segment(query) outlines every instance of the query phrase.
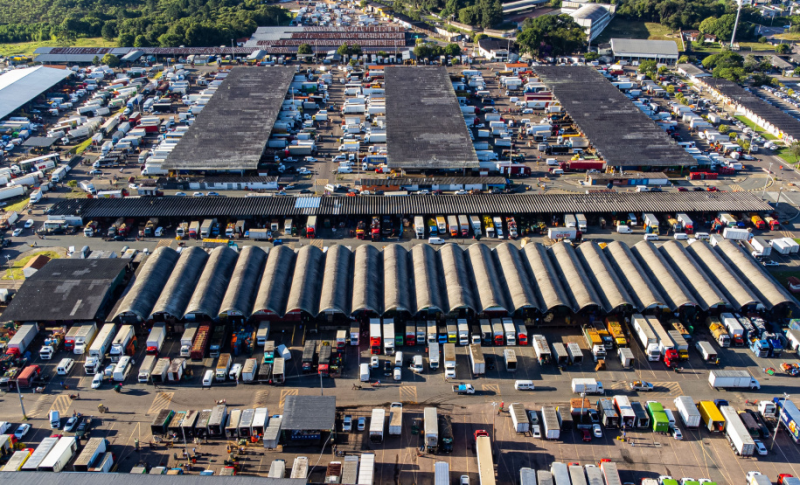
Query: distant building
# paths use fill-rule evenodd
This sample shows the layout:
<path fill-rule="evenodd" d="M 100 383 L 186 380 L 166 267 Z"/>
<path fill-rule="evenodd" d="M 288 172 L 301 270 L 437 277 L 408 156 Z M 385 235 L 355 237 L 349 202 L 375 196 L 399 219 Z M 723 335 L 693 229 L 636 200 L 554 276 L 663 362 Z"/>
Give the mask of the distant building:
<path fill-rule="evenodd" d="M 49 257 L 43 255 L 39 255 L 29 260 L 23 268 L 22 271 L 25 278 L 29 278 L 39 270 L 50 261 Z"/>
<path fill-rule="evenodd" d="M 691 81 L 695 81 L 700 78 L 705 77 L 710 77 L 711 73 L 703 69 L 692 64 L 684 63 L 677 65 L 677 69 L 678 73 L 688 77 Z"/>
<path fill-rule="evenodd" d="M 615 61 L 623 60 L 631 62 L 639 62 L 647 60 L 655 60 L 660 63 L 667 64 L 676 64 L 679 56 L 676 41 L 659 40 L 627 39 L 611 38 L 610 43 Z"/>
<path fill-rule="evenodd" d="M 481 56 L 487 59 L 503 62 L 508 60 L 510 55 L 509 48 L 514 46 L 513 41 L 491 37 L 486 37 L 479 40 L 478 45 L 478 50 Z"/>
<path fill-rule="evenodd" d="M 597 38 L 608 25 L 613 17 L 616 9 L 615 5 L 591 3 L 565 2 L 562 6 L 562 12 L 570 15 L 584 30 L 587 36 L 588 41 L 590 42 Z M 570 5 L 566 9 L 565 5 Z"/>
<path fill-rule="evenodd" d="M 683 31 L 682 33 L 684 40 L 693 42 L 697 42 L 712 43 L 717 42 L 716 36 L 712 34 L 704 34 L 696 30 L 692 30 L 688 31 Z"/>

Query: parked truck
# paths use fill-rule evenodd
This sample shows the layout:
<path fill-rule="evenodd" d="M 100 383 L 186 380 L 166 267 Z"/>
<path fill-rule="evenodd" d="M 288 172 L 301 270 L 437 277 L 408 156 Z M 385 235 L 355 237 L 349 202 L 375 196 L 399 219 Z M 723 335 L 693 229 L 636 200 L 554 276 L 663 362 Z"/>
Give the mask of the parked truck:
<path fill-rule="evenodd" d="M 199 326 L 199 322 L 187 322 L 185 325 L 183 334 L 182 334 L 180 342 L 181 345 L 180 350 L 180 356 L 187 358 L 191 356 L 191 352 L 194 340 L 197 334 Z"/>
<path fill-rule="evenodd" d="M 734 346 L 743 346 L 745 343 L 744 329 L 735 316 L 730 313 L 723 313 L 719 315 L 726 329 Z"/>
<path fill-rule="evenodd" d="M 84 365 L 86 375 L 93 375 L 101 369 L 106 354 L 110 349 L 116 333 L 116 325 L 112 323 L 108 323 L 103 326 L 89 349 L 89 352 Z"/>
<path fill-rule="evenodd" d="M 730 336 L 721 321 L 717 317 L 709 316 L 706 322 L 710 332 L 715 340 L 716 340 L 719 346 L 724 348 L 730 346 L 731 340 Z"/>
<path fill-rule="evenodd" d="M 135 344 L 136 340 L 133 325 L 122 325 L 113 340 L 110 351 L 111 362 L 118 362 L 121 357 L 125 355 L 132 355 L 135 348 Z"/>
<path fill-rule="evenodd" d="M 19 325 L 16 332 L 6 345 L 6 354 L 12 355 L 18 357 L 23 355 L 26 351 L 31 343 L 35 338 L 38 333 L 38 325 L 33 323 Z"/>
<path fill-rule="evenodd" d="M 602 382 L 600 382 L 593 378 L 572 378 L 572 392 L 578 394 L 584 393 L 589 394 L 604 394 L 604 390 Z"/>
<path fill-rule="evenodd" d="M 747 370 L 715 370 L 709 371 L 709 383 L 712 388 L 739 388 L 760 389 L 760 384 Z"/>
<path fill-rule="evenodd" d="M 532 339 L 534 350 L 537 356 L 537 359 L 540 365 L 549 364 L 552 360 L 552 355 L 550 351 L 546 338 L 542 335 L 537 334 L 532 336 Z"/>
<path fill-rule="evenodd" d="M 435 452 L 438 450 L 439 435 L 438 428 L 438 422 L 437 409 L 433 407 L 426 407 L 423 412 L 425 440 L 425 452 Z"/>
<path fill-rule="evenodd" d="M 385 409 L 377 408 L 372 410 L 372 415 L 369 430 L 369 438 L 372 443 L 382 443 L 384 439 L 385 415 Z"/>
<path fill-rule="evenodd" d="M 469 345 L 469 353 L 472 371 L 474 376 L 485 375 L 486 371 L 486 366 L 482 350 L 480 345 L 471 344 L 473 345 Z"/>
<path fill-rule="evenodd" d="M 496 483 L 495 478 L 495 471 L 493 461 L 493 457 L 491 441 L 486 430 L 477 430 L 475 433 L 475 443 L 478 466 L 479 480 L 479 485 L 493 485 Z"/>
<path fill-rule="evenodd" d="M 632 316 L 633 328 L 642 346 L 649 361 L 656 361 L 660 360 L 661 354 L 659 350 L 657 337 L 646 317 L 641 314 L 635 314 Z"/>
<path fill-rule="evenodd" d="M 61 327 L 52 329 L 51 333 L 45 338 L 39 354 L 42 360 L 51 360 L 56 352 L 60 350 L 64 343 L 66 333 L 66 327 Z"/>
<path fill-rule="evenodd" d="M 541 410 L 543 425 L 544 423 L 544 431 L 543 438 L 551 440 L 558 440 L 560 437 L 560 428 L 561 424 L 557 409 L 552 406 L 542 406 Z"/>
<path fill-rule="evenodd" d="M 150 381 L 151 374 L 156 363 L 157 357 L 153 355 L 146 355 L 143 360 L 139 368 L 139 372 L 136 380 L 140 383 L 149 383 Z"/>
<path fill-rule="evenodd" d="M 721 406 L 720 411 L 725 419 L 725 433 L 728 440 L 737 455 L 742 456 L 753 456 L 755 449 L 755 443 L 744 425 L 735 409 L 730 406 Z"/>
<path fill-rule="evenodd" d="M 402 435 L 403 407 L 402 403 L 398 402 L 394 402 L 390 404 L 389 435 L 392 436 L 398 436 Z"/>
<path fill-rule="evenodd" d="M 74 338 L 73 351 L 75 355 L 83 355 L 92 344 L 97 334 L 97 326 L 94 322 L 82 324 Z"/>
<path fill-rule="evenodd" d="M 165 324 L 162 322 L 155 322 L 146 340 L 146 354 L 157 355 L 160 351 L 164 342 L 166 333 Z"/>

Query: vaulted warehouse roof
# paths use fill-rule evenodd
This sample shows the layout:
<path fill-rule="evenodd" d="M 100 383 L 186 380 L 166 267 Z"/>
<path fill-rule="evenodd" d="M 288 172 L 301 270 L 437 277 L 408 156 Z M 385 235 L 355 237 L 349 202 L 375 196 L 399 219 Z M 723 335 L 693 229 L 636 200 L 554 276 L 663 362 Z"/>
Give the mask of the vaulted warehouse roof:
<path fill-rule="evenodd" d="M 220 317 L 224 314 L 228 316 L 240 315 L 249 318 L 252 314 L 253 306 L 267 257 L 267 253 L 258 246 L 245 246 L 240 253 L 229 284 L 220 308 Z"/>
<path fill-rule="evenodd" d="M 280 245 L 270 250 L 258 290 L 254 308 L 254 313 L 270 312 L 280 316 L 285 314 L 290 285 L 289 280 L 294 271 L 294 265 L 297 254 L 287 246 Z"/>
<path fill-rule="evenodd" d="M 152 310 L 151 316 L 157 314 L 166 314 L 178 319 L 183 318 L 189 303 L 209 256 L 204 250 L 196 246 L 192 246 L 183 249 L 173 270 Z"/>
<path fill-rule="evenodd" d="M 632 251 L 642 265 L 642 267 L 659 290 L 660 294 L 666 299 L 666 303 L 670 310 L 675 311 L 686 305 L 696 306 L 697 304 L 693 297 L 660 253 L 650 241 L 642 241 L 634 245 Z"/>
<path fill-rule="evenodd" d="M 765 268 L 749 255 L 734 241 L 725 239 L 718 243 L 716 249 L 729 264 L 732 269 L 745 279 L 750 287 L 758 296 L 764 306 L 769 310 L 778 305 L 788 303 L 798 306 L 798 301 L 767 272 Z"/>
<path fill-rule="evenodd" d="M 546 248 L 540 243 L 528 243 L 521 251 L 523 261 L 528 267 L 535 283 L 533 289 L 537 296 L 537 299 L 543 303 L 542 312 L 548 312 L 560 306 L 568 308 L 575 311 L 563 287 L 552 262 L 548 256 Z"/>
<path fill-rule="evenodd" d="M 524 308 L 536 308 L 541 310 L 541 303 L 537 300 L 536 295 L 531 282 L 531 276 L 516 246 L 508 243 L 502 243 L 495 248 L 495 252 L 500 265 L 501 275 L 501 279 L 505 282 L 508 291 L 509 303 L 514 307 L 510 309 L 515 311 Z"/>
<path fill-rule="evenodd" d="M 562 280 L 563 286 L 576 312 L 592 306 L 600 306 L 600 299 L 594 289 L 578 260 L 572 245 L 566 242 L 561 242 L 553 245 L 550 250 L 550 255 L 556 269 L 558 277 Z"/>
<path fill-rule="evenodd" d="M 438 262 L 438 255 L 432 246 L 425 244 L 415 246 L 411 249 L 410 254 L 414 277 L 414 284 L 416 300 L 416 304 L 414 313 L 427 310 L 437 310 L 443 312 L 447 312 L 447 306 L 442 294 L 439 279 L 440 272 Z"/>
<path fill-rule="evenodd" d="M 317 246 L 304 246 L 298 250 L 292 282 L 286 307 L 287 312 L 302 310 L 315 317 L 319 311 L 319 300 L 322 276 L 321 274 L 324 255 Z"/>
<path fill-rule="evenodd" d="M 686 248 L 687 252 L 703 271 L 706 276 L 725 296 L 730 305 L 738 311 L 745 306 L 759 303 L 759 298 L 731 268 L 725 260 L 705 241 L 697 241 Z"/>
<path fill-rule="evenodd" d="M 633 255 L 629 247 L 625 243 L 614 241 L 607 245 L 604 252 L 608 257 L 609 262 L 616 272 L 638 311 L 643 311 L 647 309 L 666 305 L 664 298 L 645 272 L 641 265 Z"/>
<path fill-rule="evenodd" d="M 476 311 L 480 313 L 488 311 L 499 311 L 497 310 L 513 311 L 505 301 L 504 286 L 500 279 L 491 249 L 483 243 L 471 244 L 467 250 L 467 257 L 472 276 L 472 280 L 476 288 L 476 292 L 478 307 Z"/>
<path fill-rule="evenodd" d="M 383 281 L 381 269 L 383 260 L 381 252 L 372 245 L 363 245 L 356 248 L 354 256 L 353 291 L 351 312 L 370 311 L 380 315 L 383 311 Z"/>
<path fill-rule="evenodd" d="M 659 248 L 660 252 L 683 283 L 690 291 L 703 311 L 722 305 L 727 305 L 728 301 L 722 292 L 712 281 L 707 278 L 700 267 L 689 255 L 683 245 L 674 240 L 665 243 Z"/>
<path fill-rule="evenodd" d="M 445 290 L 447 295 L 448 305 L 446 311 L 453 312 L 459 309 L 469 309 L 476 312 L 476 304 L 472 289 L 472 284 L 465 260 L 464 250 L 459 246 L 455 244 L 446 244 L 438 251 L 440 256 L 443 269 Z"/>
<path fill-rule="evenodd" d="M 211 253 L 201 275 L 199 282 L 195 289 L 184 316 L 190 314 L 205 316 L 209 318 L 216 318 L 219 314 L 219 310 L 238 257 L 236 251 L 225 246 L 214 248 Z"/>
<path fill-rule="evenodd" d="M 583 243 L 576 249 L 577 256 L 582 264 L 586 275 L 593 285 L 600 300 L 603 309 L 608 312 L 626 305 L 634 306 L 631 298 L 600 247 L 594 243 Z"/>
<path fill-rule="evenodd" d="M 383 307 L 383 312 L 398 311 L 406 311 L 410 313 L 415 313 L 415 308 L 412 307 L 413 295 L 412 291 L 414 287 L 410 279 L 411 275 L 409 271 L 409 258 L 408 251 L 402 246 L 398 244 L 393 244 L 384 248 L 383 253 L 384 302 Z"/>
<path fill-rule="evenodd" d="M 116 314 L 111 317 L 115 319 L 125 313 L 132 313 L 141 321 L 147 321 L 162 291 L 170 280 L 170 276 L 180 255 L 174 250 L 168 247 L 159 247 L 147 259 L 141 269 L 133 277 L 135 281 L 129 284 L 129 289 L 123 298 Z"/>
<path fill-rule="evenodd" d="M 349 316 L 350 314 L 352 272 L 351 268 L 352 254 L 348 248 L 342 245 L 337 244 L 330 247 L 325 255 L 324 273 L 322 277 L 322 287 L 319 308 L 319 312 L 337 312 Z"/>

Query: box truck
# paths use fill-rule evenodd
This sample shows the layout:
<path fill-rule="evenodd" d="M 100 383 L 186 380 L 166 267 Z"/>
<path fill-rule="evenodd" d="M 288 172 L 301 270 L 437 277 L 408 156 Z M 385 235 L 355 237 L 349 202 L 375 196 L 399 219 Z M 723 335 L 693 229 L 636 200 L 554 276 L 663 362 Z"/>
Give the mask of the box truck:
<path fill-rule="evenodd" d="M 745 370 L 711 370 L 709 373 L 709 385 L 714 388 L 739 388 L 760 389 L 760 383 Z"/>

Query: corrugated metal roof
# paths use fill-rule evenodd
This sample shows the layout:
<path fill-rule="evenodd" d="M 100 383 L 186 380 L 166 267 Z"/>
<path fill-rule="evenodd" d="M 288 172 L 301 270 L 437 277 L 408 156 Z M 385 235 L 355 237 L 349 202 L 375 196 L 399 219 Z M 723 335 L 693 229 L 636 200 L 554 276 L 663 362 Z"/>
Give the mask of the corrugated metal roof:
<path fill-rule="evenodd" d="M 383 272 L 384 284 L 383 307 L 383 312 L 396 311 L 407 311 L 414 314 L 417 310 L 412 306 L 414 285 L 410 279 L 411 275 L 409 272 L 409 253 L 402 245 L 393 244 L 384 248 L 383 253 Z"/>
<path fill-rule="evenodd" d="M 313 316 L 319 314 L 319 299 L 322 276 L 322 263 L 324 256 L 321 249 L 314 246 L 304 246 L 297 251 L 294 275 L 292 281 L 286 308 L 286 312 L 301 310 Z"/>
<path fill-rule="evenodd" d="M 550 249 L 549 252 L 558 276 L 561 280 L 564 288 L 576 312 L 591 306 L 600 306 L 600 299 L 579 262 L 574 249 L 570 243 L 562 241 L 553 245 Z"/>
<path fill-rule="evenodd" d="M 633 306 L 633 302 L 602 250 L 597 244 L 590 242 L 579 245 L 575 252 L 582 264 L 586 275 L 593 285 L 605 311 L 608 312 L 625 305 Z"/>
<path fill-rule="evenodd" d="M 328 249 L 325 255 L 325 262 L 319 310 L 320 312 L 333 311 L 349 316 L 351 305 L 351 285 L 353 281 L 352 260 L 352 252 L 345 246 L 335 244 Z"/>
<path fill-rule="evenodd" d="M 576 311 L 571 302 L 564 289 L 552 262 L 548 256 L 546 248 L 540 243 L 527 243 L 521 252 L 524 261 L 530 269 L 534 282 L 533 289 L 537 296 L 537 299 L 543 303 L 542 310 L 544 313 L 550 311 L 559 306 L 564 306 L 571 310 Z"/>
<path fill-rule="evenodd" d="M 677 57 L 678 51 L 676 43 L 671 40 L 654 40 L 623 38 L 611 38 L 610 43 L 615 56 L 622 57 L 646 54 L 662 56 L 673 56 Z"/>
<path fill-rule="evenodd" d="M 585 194 L 531 194 L 527 195 L 487 194 L 468 196 L 424 196 L 384 197 L 376 196 L 348 197 L 328 196 L 319 198 L 319 206 L 314 208 L 298 207 L 298 199 L 308 202 L 309 197 L 219 197 L 193 198 L 181 197 L 102 199 L 69 199 L 56 203 L 50 211 L 50 215 L 80 215 L 86 219 L 129 217 L 183 217 L 188 218 L 266 216 L 323 215 L 344 215 L 363 216 L 384 215 L 475 214 L 530 214 L 640 212 L 663 213 L 718 211 L 743 212 L 772 211 L 771 206 L 751 192 L 643 192 L 639 193 L 601 192 Z"/>
<path fill-rule="evenodd" d="M 285 313 L 290 285 L 287 280 L 293 273 L 296 253 L 287 246 L 272 247 L 268 254 L 267 261 L 258 291 L 253 311 L 258 312 L 269 311 L 282 317 Z"/>
<path fill-rule="evenodd" d="M 0 76 L 0 119 L 4 119 L 18 109 L 71 75 L 73 71 L 62 69 L 58 69 L 39 66 L 30 68 L 15 69 Z"/>
<path fill-rule="evenodd" d="M 442 294 L 439 279 L 441 273 L 439 269 L 437 253 L 432 246 L 426 244 L 414 246 L 409 253 L 413 270 L 416 305 L 414 309 L 415 312 L 426 310 L 437 310 L 443 312 L 447 310 L 447 306 Z"/>
<path fill-rule="evenodd" d="M 505 297 L 491 249 L 483 243 L 469 245 L 466 253 L 468 265 L 471 271 L 472 280 L 476 289 L 475 293 L 478 313 L 482 313 L 486 311 L 502 309 L 507 311 L 511 308 L 505 301 Z"/>
<path fill-rule="evenodd" d="M 506 185 L 509 181 L 503 177 L 420 177 L 418 178 L 364 178 L 356 180 L 355 186 L 424 186 L 424 187 L 436 185 L 480 185 L 484 186 L 491 185 Z"/>
<path fill-rule="evenodd" d="M 780 304 L 789 303 L 795 306 L 800 306 L 797 300 L 781 285 L 775 279 L 765 268 L 743 250 L 738 244 L 731 240 L 725 239 L 716 245 L 717 252 L 726 260 L 731 268 L 743 278 L 768 310 Z"/>
<path fill-rule="evenodd" d="M 673 240 L 663 244 L 659 249 L 662 255 L 683 283 L 690 291 L 700 306 L 704 311 L 720 305 L 727 305 L 728 301 L 720 289 L 706 277 L 696 262 L 689 255 L 683 245 Z"/>
<path fill-rule="evenodd" d="M 208 253 L 196 246 L 184 248 L 181 252 L 176 265 L 153 308 L 151 316 L 158 313 L 165 313 L 175 318 L 182 319 L 208 258 Z"/>
<path fill-rule="evenodd" d="M 234 476 L 223 476 L 217 475 L 212 477 L 183 475 L 161 475 L 118 473 L 111 474 L 91 472 L 52 473 L 48 472 L 1 472 L 0 481 L 7 483 L 14 483 L 20 485 L 73 485 L 77 481 L 84 485 L 107 485 L 110 479 L 118 485 L 186 485 L 190 482 L 205 485 L 213 484 L 226 485 L 303 485 L 307 484 L 307 479 L 272 478 L 240 475 Z M 210 484 L 205 484 L 206 480 Z"/>
<path fill-rule="evenodd" d="M 225 245 L 212 250 L 204 269 L 183 317 L 189 314 L 205 315 L 212 319 L 218 316 L 221 303 L 223 299 L 238 257 L 237 252 Z"/>
<path fill-rule="evenodd" d="M 136 275 L 127 293 L 119 306 L 116 314 L 111 317 L 115 319 L 124 313 L 133 313 L 142 321 L 147 321 L 160 295 L 169 281 L 172 272 L 175 267 L 180 255 L 174 250 L 168 247 L 163 246 L 156 249 L 147 259 L 142 268 Z"/>
<path fill-rule="evenodd" d="M 642 267 L 659 290 L 660 294 L 666 298 L 666 303 L 670 310 L 675 311 L 681 307 L 687 305 L 697 306 L 697 302 L 664 259 L 653 243 L 649 241 L 641 241 L 632 247 L 632 253 L 636 256 Z"/>
<path fill-rule="evenodd" d="M 445 244 L 439 251 L 439 256 L 443 267 L 445 291 L 447 295 L 448 305 L 447 311 L 452 312 L 462 309 L 470 309 L 476 312 L 476 304 L 472 289 L 472 283 L 468 272 L 463 248 L 455 244 Z"/>
<path fill-rule="evenodd" d="M 536 308 L 542 310 L 541 304 L 537 299 L 531 283 L 531 276 L 522 259 L 519 251 L 517 247 L 508 243 L 502 243 L 495 248 L 495 252 L 499 263 L 499 269 L 501 272 L 501 278 L 505 283 L 507 287 L 509 302 L 512 306 L 514 311 L 524 308 Z"/>
<path fill-rule="evenodd" d="M 258 246 L 246 246 L 242 248 L 220 308 L 220 314 L 230 314 L 235 312 L 247 318 L 251 316 L 255 299 L 267 257 L 267 253 Z"/>
<path fill-rule="evenodd" d="M 666 305 L 664 298 L 631 252 L 630 248 L 624 243 L 617 241 L 613 241 L 606 246 L 605 251 L 609 262 L 616 272 L 638 311 L 643 311 L 649 308 Z"/>
<path fill-rule="evenodd" d="M 356 248 L 354 258 L 354 272 L 353 285 L 352 312 L 365 311 L 373 312 L 379 315 L 383 313 L 383 299 L 382 256 L 378 249 L 370 245 L 363 245 Z"/>
<path fill-rule="evenodd" d="M 734 309 L 739 310 L 745 306 L 759 303 L 759 298 L 731 268 L 725 260 L 705 241 L 696 241 L 687 247 L 687 251 L 702 270 L 707 279 L 716 285 L 720 289 Z"/>

